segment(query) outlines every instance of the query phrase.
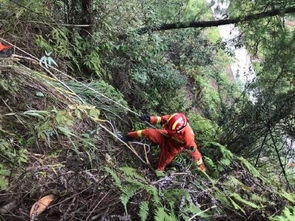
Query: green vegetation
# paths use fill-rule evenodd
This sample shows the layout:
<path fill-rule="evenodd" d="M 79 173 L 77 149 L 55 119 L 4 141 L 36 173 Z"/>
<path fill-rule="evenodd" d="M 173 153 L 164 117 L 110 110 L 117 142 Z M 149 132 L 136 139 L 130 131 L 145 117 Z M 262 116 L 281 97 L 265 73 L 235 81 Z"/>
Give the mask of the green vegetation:
<path fill-rule="evenodd" d="M 244 42 L 255 61 L 256 81 L 249 83 L 244 91 L 235 84 L 229 71 L 232 60 L 231 54 L 220 38 L 217 28 L 201 28 L 178 29 L 141 34 L 137 31 L 143 27 L 180 22 L 189 23 L 193 21 L 214 20 L 211 11 L 205 0 L 123 1 L 110 0 L 102 1 L 68 1 L 1 0 L 0 5 L 0 42 L 13 45 L 14 57 L 0 59 L 0 219 L 7 220 L 27 219 L 31 206 L 41 197 L 50 194 L 55 196 L 54 201 L 46 211 L 39 215 L 39 220 L 274 220 L 293 220 L 295 203 L 294 150 L 286 145 L 294 136 L 295 93 L 294 88 L 295 65 L 294 56 L 294 29 L 286 25 L 280 15 L 239 23 L 241 38 L 237 39 L 236 46 Z M 165 177 L 157 178 L 154 170 L 159 151 L 157 146 L 146 141 L 125 144 L 120 138 L 128 131 L 147 127 L 138 117 L 141 113 L 162 115 L 180 111 L 186 114 L 196 135 L 196 140 L 208 171 L 204 173 L 196 169 L 186 153 L 180 154 L 165 171 Z M 245 16 L 271 9 L 281 9 L 294 7 L 293 1 L 236 1 L 232 0 L 229 9 L 229 16 Z M 39 58 L 45 57 L 53 66 L 42 64 Z M 255 95 L 255 102 L 248 97 L 250 91 Z M 286 18 L 291 19 L 295 16 L 290 13 Z"/>

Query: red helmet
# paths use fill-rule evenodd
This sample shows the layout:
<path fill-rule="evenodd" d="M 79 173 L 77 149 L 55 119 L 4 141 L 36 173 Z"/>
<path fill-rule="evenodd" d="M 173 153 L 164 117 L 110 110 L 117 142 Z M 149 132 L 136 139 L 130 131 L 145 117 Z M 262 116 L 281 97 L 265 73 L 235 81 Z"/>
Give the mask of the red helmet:
<path fill-rule="evenodd" d="M 175 113 L 170 116 L 165 125 L 165 128 L 168 132 L 173 133 L 177 133 L 181 131 L 187 124 L 187 119 L 185 115 L 181 113 Z"/>

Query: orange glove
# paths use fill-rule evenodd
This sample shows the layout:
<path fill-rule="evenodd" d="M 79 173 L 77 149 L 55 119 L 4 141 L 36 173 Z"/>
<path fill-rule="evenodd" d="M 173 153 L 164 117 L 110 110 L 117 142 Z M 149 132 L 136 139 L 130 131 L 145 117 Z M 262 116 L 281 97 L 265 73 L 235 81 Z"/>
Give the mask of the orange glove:
<path fill-rule="evenodd" d="M 12 46 L 8 46 L 1 43 L 3 42 L 0 42 L 0 51 L 3 51 L 4 49 L 8 49 L 12 48 Z"/>

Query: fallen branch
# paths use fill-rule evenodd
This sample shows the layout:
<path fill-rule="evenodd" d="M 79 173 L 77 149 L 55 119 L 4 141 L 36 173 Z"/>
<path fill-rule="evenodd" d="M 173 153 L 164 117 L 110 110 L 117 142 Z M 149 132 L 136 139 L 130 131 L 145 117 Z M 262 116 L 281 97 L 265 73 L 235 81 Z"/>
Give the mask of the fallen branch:
<path fill-rule="evenodd" d="M 160 31 L 176 29 L 193 28 L 215 27 L 218 26 L 230 24 L 235 24 L 250 21 L 256 20 L 269 17 L 278 16 L 276 15 L 281 16 L 288 13 L 294 13 L 295 11 L 295 7 L 287 7 L 289 8 L 281 9 L 275 9 L 258 13 L 254 14 L 250 14 L 248 15 L 230 19 L 226 19 L 213 21 L 203 21 L 183 22 L 171 23 L 152 26 L 147 26 L 136 30 L 136 34 L 137 33 L 141 35 L 149 32 Z"/>

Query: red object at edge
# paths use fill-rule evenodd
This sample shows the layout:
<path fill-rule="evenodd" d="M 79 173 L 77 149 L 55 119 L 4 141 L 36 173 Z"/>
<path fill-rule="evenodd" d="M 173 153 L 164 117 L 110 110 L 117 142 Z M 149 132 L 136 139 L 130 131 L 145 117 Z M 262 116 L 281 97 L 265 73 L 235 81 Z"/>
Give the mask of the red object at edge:
<path fill-rule="evenodd" d="M 0 42 L 0 51 L 1 51 L 12 48 L 12 46 L 10 46 L 2 44 L 2 42 Z"/>

